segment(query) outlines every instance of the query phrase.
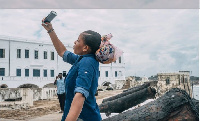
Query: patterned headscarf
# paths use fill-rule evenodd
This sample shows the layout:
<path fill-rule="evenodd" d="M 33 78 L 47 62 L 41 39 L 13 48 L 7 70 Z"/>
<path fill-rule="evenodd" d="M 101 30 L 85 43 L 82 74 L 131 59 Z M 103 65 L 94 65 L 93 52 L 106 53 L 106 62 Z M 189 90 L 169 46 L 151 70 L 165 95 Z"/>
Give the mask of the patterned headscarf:
<path fill-rule="evenodd" d="M 111 44 L 109 40 L 114 36 L 111 33 L 107 35 L 103 35 L 101 39 L 102 39 L 100 47 L 96 52 L 96 58 L 100 63 L 107 64 L 111 63 L 115 61 L 116 61 L 117 58 L 121 56 L 123 52 L 112 44 Z"/>

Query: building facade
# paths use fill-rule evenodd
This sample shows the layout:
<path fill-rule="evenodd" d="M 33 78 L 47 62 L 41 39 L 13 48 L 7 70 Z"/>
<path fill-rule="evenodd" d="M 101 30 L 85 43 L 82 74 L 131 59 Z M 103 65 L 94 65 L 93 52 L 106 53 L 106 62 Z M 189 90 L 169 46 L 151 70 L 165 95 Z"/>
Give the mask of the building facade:
<path fill-rule="evenodd" d="M 192 91 L 190 83 L 190 71 L 178 71 L 180 72 L 168 73 L 159 73 L 157 74 L 158 78 L 157 89 L 158 93 L 161 95 L 168 91 L 169 89 L 174 88 L 180 88 L 184 90 L 186 90 L 187 93 L 191 96 L 192 96 Z"/>
<path fill-rule="evenodd" d="M 21 85 L 27 83 L 35 84 L 41 87 L 49 83 L 53 83 L 55 78 L 58 74 L 59 73 L 63 73 L 64 77 L 66 75 L 71 67 L 71 65 L 67 63 L 63 62 L 62 58 L 58 55 L 52 43 L 48 43 L 32 41 L 23 41 L 15 39 L 3 38 L 1 39 L 0 40 L 0 85 L 4 84 L 8 84 L 8 88 L 16 88 Z M 114 84 L 116 79 L 124 79 L 125 81 L 125 65 L 123 55 L 117 60 L 117 61 L 110 64 L 100 64 L 99 71 L 100 76 L 99 77 L 99 85 L 101 85 L 106 82 L 111 82 L 109 83 Z M 73 48 L 72 47 L 67 45 L 66 47 L 68 50 L 73 52 Z"/>

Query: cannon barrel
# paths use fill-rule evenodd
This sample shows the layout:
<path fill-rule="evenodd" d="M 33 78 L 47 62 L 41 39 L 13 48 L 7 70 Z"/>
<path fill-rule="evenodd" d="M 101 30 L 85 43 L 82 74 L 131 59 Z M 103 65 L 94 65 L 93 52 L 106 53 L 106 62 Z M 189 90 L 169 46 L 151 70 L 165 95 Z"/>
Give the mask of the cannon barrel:
<path fill-rule="evenodd" d="M 123 92 L 126 92 L 131 90 L 134 91 L 132 90 L 136 90 L 140 89 L 138 90 L 149 87 L 150 86 L 150 82 L 146 82 L 148 83 L 143 83 L 145 84 L 141 85 L 127 89 L 128 90 L 123 90 Z"/>
<path fill-rule="evenodd" d="M 126 96 L 121 97 L 111 101 L 108 101 L 99 105 L 100 112 L 103 113 L 120 113 L 134 106 L 135 106 L 140 103 L 143 102 L 148 99 L 156 97 L 155 96 L 156 90 L 153 88 L 152 88 L 148 87 L 150 88 L 145 88 L 136 92 L 130 94 Z"/>
<path fill-rule="evenodd" d="M 172 89 L 156 100 L 152 102 L 147 103 L 147 104 L 132 110 L 127 111 L 114 116 L 103 120 L 104 121 L 150 121 L 164 121 L 175 120 L 179 120 L 184 121 L 182 120 L 194 121 L 198 121 L 199 117 L 199 108 L 196 104 L 190 97 L 185 90 L 182 90 L 178 88 L 174 88 Z"/>
<path fill-rule="evenodd" d="M 148 87 L 150 86 L 150 83 L 148 83 L 135 87 L 128 89 L 127 91 L 125 90 L 121 93 L 117 95 L 107 98 L 102 101 L 102 103 L 106 103 L 105 102 L 114 100 L 118 98 L 120 98 L 124 96 L 128 96 L 127 95 L 138 91 Z"/>

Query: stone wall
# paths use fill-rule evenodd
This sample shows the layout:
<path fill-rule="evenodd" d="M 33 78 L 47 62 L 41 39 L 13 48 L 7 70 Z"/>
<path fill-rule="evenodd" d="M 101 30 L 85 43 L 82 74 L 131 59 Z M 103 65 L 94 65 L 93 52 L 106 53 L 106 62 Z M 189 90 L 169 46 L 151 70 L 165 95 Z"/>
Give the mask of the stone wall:
<path fill-rule="evenodd" d="M 2 102 L 6 100 L 7 99 L 15 98 L 19 98 L 22 97 L 21 94 L 21 90 L 17 88 L 10 88 L 12 89 L 7 88 L 3 88 L 1 89 L 0 90 L 0 102 Z"/>
<path fill-rule="evenodd" d="M 130 87 L 135 87 L 139 85 L 141 85 L 147 82 L 151 82 L 151 87 L 155 88 L 157 92 L 156 95 L 156 97 L 160 97 L 161 96 L 172 88 L 179 88 L 185 90 L 191 97 L 192 95 L 192 91 L 190 81 L 190 72 L 186 71 L 179 71 L 181 72 L 169 73 L 159 73 L 157 74 L 158 80 L 152 81 L 150 81 L 145 78 L 141 80 L 136 81 L 135 78 L 136 77 L 129 76 L 131 77 L 126 77 L 126 80 L 117 80 L 116 83 L 116 89 L 120 89 L 123 88 L 124 85 L 126 85 L 126 82 L 127 81 L 131 82 L 130 83 Z"/>
<path fill-rule="evenodd" d="M 149 80 L 148 79 L 144 77 L 144 78 L 141 79 L 143 80 L 136 81 L 134 76 L 129 76 L 128 78 L 127 76 L 125 80 L 115 80 L 116 88 L 117 89 L 126 89 L 138 86 L 144 84 L 145 82 L 149 82 Z"/>
<path fill-rule="evenodd" d="M 4 107 L 11 108 L 16 108 L 23 107 L 25 108 L 29 106 L 33 106 L 33 101 L 35 101 L 43 99 L 50 99 L 57 98 L 57 88 L 0 88 L 0 108 L 6 108 Z"/>
<path fill-rule="evenodd" d="M 187 93 L 191 96 L 192 96 L 192 92 L 190 84 L 190 77 L 189 73 L 183 72 L 185 73 L 179 72 L 177 73 L 160 73 L 156 74 L 158 75 L 157 93 L 160 95 L 162 95 L 166 92 L 170 90 L 168 89 L 174 88 L 176 87 L 181 89 L 186 90 Z"/>
<path fill-rule="evenodd" d="M 116 88 L 117 89 L 122 89 L 122 88 L 125 84 L 126 80 L 115 80 Z"/>

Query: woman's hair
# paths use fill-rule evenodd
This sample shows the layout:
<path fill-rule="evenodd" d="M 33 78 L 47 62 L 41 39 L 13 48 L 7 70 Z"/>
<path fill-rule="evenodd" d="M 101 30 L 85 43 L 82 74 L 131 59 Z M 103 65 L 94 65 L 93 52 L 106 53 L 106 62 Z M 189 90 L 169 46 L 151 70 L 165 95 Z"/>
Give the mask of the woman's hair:
<path fill-rule="evenodd" d="M 83 38 L 85 44 L 89 46 L 91 50 L 91 54 L 95 54 L 95 52 L 99 49 L 101 42 L 101 35 L 100 34 L 96 32 L 91 30 L 86 30 L 88 31 L 84 31 L 82 34 Z"/>

